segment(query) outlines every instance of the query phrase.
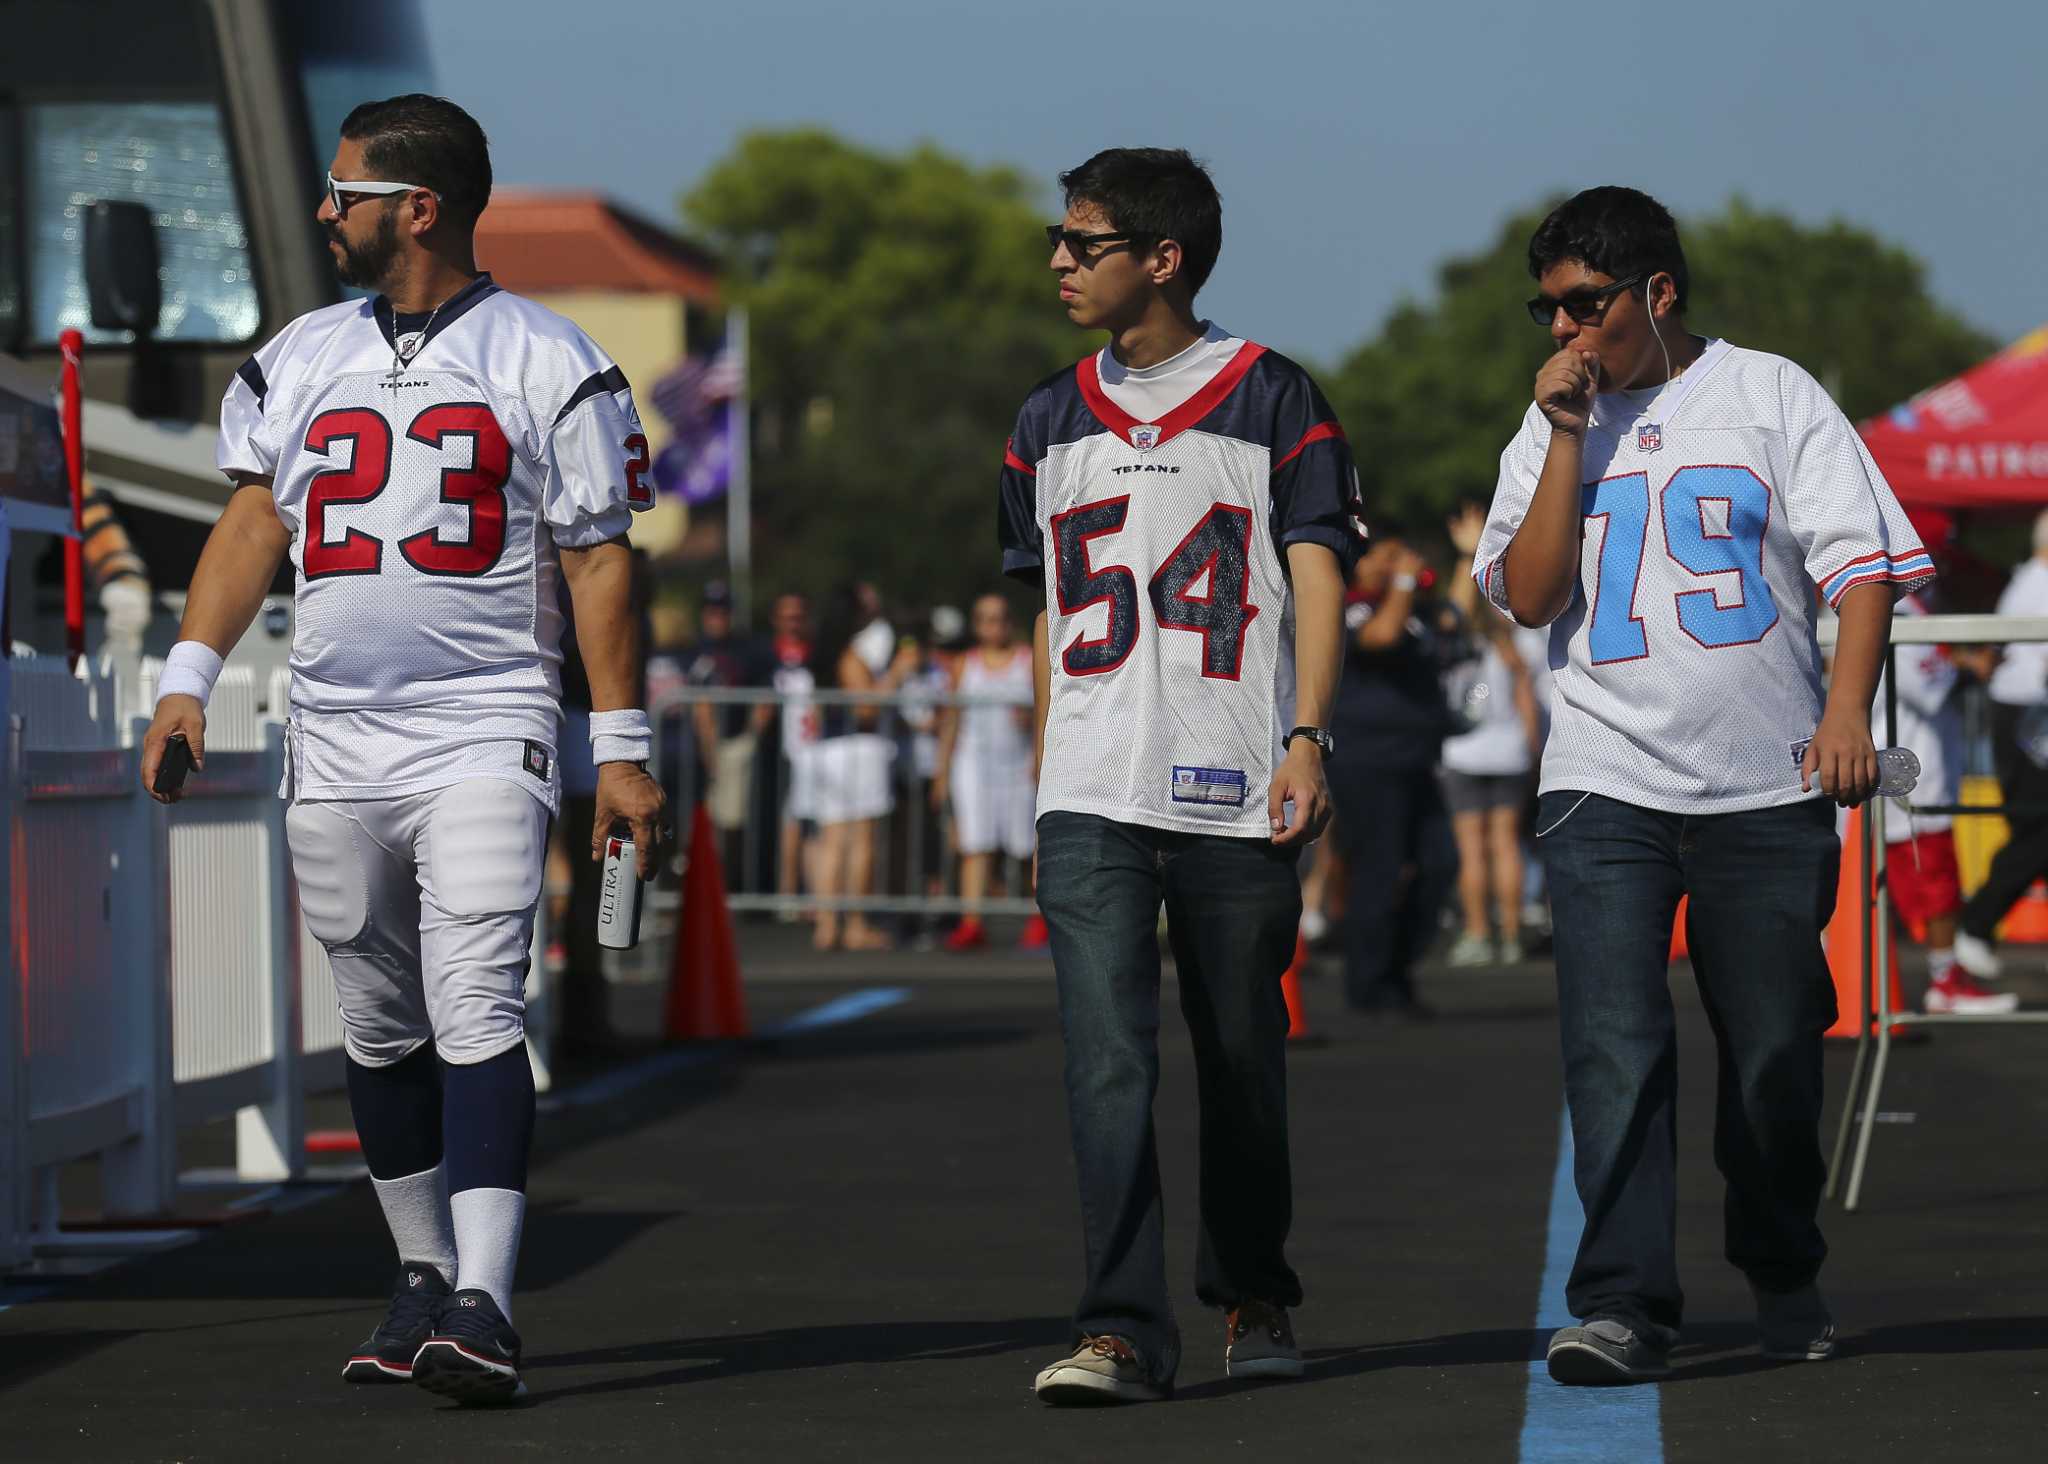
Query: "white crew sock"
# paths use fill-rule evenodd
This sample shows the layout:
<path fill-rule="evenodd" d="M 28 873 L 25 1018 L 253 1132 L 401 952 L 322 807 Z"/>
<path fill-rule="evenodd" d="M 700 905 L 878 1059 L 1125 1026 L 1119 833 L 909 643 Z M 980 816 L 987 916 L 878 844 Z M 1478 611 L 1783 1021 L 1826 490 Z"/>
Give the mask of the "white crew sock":
<path fill-rule="evenodd" d="M 401 1263 L 421 1263 L 435 1266 L 452 1288 L 455 1284 L 458 1251 L 447 1192 L 445 1166 L 439 1164 L 429 1170 L 394 1180 L 372 1179 Z"/>
<path fill-rule="evenodd" d="M 472 1188 L 453 1195 L 451 1205 L 459 1269 L 458 1289 L 484 1289 L 510 1322 L 512 1314 L 510 1301 L 526 1203 L 524 1192 L 499 1188 Z"/>
<path fill-rule="evenodd" d="M 1929 948 L 1928 953 L 1928 963 L 1930 972 L 1937 977 L 1946 972 L 1954 963 L 1954 952 L 1952 948 Z"/>

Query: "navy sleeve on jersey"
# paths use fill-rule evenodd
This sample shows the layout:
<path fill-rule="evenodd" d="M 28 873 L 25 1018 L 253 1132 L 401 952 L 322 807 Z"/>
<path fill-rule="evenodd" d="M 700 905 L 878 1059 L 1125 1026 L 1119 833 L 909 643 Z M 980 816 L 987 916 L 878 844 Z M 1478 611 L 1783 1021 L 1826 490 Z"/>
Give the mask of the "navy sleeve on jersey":
<path fill-rule="evenodd" d="M 1336 553 L 1347 581 L 1363 547 L 1363 524 L 1356 469 L 1346 437 L 1327 401 L 1306 374 L 1301 374 L 1278 395 L 1272 439 L 1272 534 L 1283 555 L 1287 546 L 1298 543 L 1321 544 Z"/>
<path fill-rule="evenodd" d="M 1034 585 L 1043 584 L 1043 543 L 1038 521 L 1036 471 L 1043 452 L 1042 431 L 1033 409 L 1033 400 L 1028 400 L 1018 417 L 1016 429 L 1006 446 L 999 483 L 998 532 L 1004 574 Z"/>

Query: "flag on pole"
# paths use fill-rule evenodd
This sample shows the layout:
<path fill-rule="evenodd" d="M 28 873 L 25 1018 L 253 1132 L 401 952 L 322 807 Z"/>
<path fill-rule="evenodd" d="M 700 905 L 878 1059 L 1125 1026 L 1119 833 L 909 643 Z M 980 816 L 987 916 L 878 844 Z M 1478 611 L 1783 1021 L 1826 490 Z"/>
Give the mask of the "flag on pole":
<path fill-rule="evenodd" d="M 651 401 L 672 428 L 675 436 L 656 458 L 652 468 L 658 490 L 677 495 L 692 507 L 713 502 L 725 496 L 732 482 L 736 404 L 744 385 L 742 369 L 732 350 L 722 347 L 709 355 L 689 356 L 652 386 Z"/>

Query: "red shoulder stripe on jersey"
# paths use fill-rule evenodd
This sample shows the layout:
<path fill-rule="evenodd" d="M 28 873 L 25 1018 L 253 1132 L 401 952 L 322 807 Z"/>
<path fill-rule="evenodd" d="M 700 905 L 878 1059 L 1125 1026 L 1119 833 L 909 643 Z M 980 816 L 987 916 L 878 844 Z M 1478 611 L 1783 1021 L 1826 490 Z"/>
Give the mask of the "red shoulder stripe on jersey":
<path fill-rule="evenodd" d="M 1014 451 L 1014 439 L 1010 439 L 1006 444 L 1004 459 L 1006 467 L 1014 469 L 1023 473 L 1028 476 L 1035 477 L 1035 468 L 1023 461 Z"/>
<path fill-rule="evenodd" d="M 1185 402 L 1159 419 L 1161 443 L 1198 423 L 1228 397 L 1267 348 L 1247 341 L 1217 375 Z M 1127 441 L 1130 428 L 1144 425 L 1117 406 L 1100 385 L 1096 354 L 1092 354 L 1076 365 L 1077 384 L 1089 410 L 1107 427 Z"/>
<path fill-rule="evenodd" d="M 1318 441 L 1331 439 L 1344 440 L 1345 435 L 1340 425 L 1334 421 L 1325 421 L 1309 429 L 1293 447 L 1275 463 L 1272 472 L 1277 472 L 1296 457 L 1308 446 Z"/>

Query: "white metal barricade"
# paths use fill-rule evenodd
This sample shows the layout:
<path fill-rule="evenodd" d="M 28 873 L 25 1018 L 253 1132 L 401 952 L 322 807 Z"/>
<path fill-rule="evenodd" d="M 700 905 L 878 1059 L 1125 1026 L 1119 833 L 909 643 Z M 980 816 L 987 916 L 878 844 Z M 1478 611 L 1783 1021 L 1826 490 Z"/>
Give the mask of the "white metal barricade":
<path fill-rule="evenodd" d="M 176 1133 L 181 1126 L 234 1117 L 239 1175 L 248 1180 L 294 1179 L 306 1173 L 304 1095 L 341 1085 L 340 1026 L 326 953 L 304 929 L 290 875 L 279 788 L 284 760 L 281 687 L 256 685 L 246 670 L 224 671 L 209 704 L 206 770 L 187 781 L 187 799 L 165 810 L 139 788 L 141 721 L 120 719 L 120 708 L 151 704 L 160 663 L 145 664 L 136 696 L 123 698 L 110 678 L 88 671 L 74 677 L 59 661 L 28 657 L 11 662 L 12 717 L 0 790 L 0 893 L 9 917 L 0 971 L 0 1268 L 21 1263 L 58 1229 L 56 1174 L 68 1162 L 98 1159 L 108 1216 L 145 1216 L 167 1210 L 177 1182 Z M 547 1085 L 549 1003 L 537 957 L 528 988 L 536 1082 Z M 536 953 L 548 938 L 537 921 Z"/>
<path fill-rule="evenodd" d="M 1853 1157 L 1848 1168 L 1844 1207 L 1853 1212 L 1859 1205 L 1895 1032 L 1921 1026 L 2040 1024 L 2048 1021 L 2048 1009 L 1977 1015 L 1892 1011 L 1890 995 L 1895 953 L 1885 875 L 1885 799 L 1872 799 L 1864 823 L 1866 868 L 1873 872 L 1863 891 L 1864 955 L 1859 992 L 1858 1040 L 1829 1171 L 1828 1195 L 1834 1197 L 1843 1177 L 1843 1161 L 1854 1135 Z M 1874 719 L 1881 746 L 1896 742 L 1896 646 L 1907 644 L 2000 644 L 2048 641 L 2048 618 L 1983 615 L 1933 615 L 1895 618 L 1887 654 L 1887 705 Z"/>

